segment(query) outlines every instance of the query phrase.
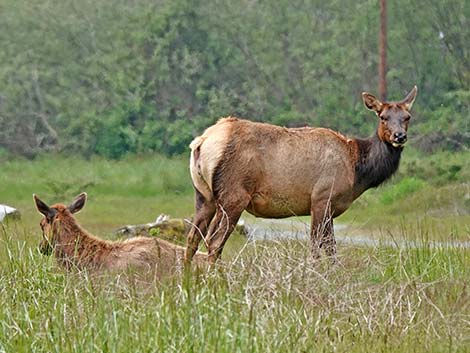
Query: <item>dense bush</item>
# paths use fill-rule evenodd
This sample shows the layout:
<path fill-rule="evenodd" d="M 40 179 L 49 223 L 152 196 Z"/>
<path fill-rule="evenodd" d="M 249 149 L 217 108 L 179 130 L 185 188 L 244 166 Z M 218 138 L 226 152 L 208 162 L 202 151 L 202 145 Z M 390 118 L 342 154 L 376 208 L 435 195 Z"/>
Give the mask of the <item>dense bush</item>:
<path fill-rule="evenodd" d="M 349 133 L 368 135 L 374 128 L 373 116 L 363 109 L 359 94 L 365 89 L 376 93 L 378 6 L 376 1 L 282 1 L 268 2 L 254 1 L 146 0 L 135 2 L 120 0 L 81 1 L 79 7 L 74 1 L 40 0 L 29 2 L 6 0 L 1 3 L 0 100 L 0 146 L 14 153 L 29 155 L 52 149 L 77 151 L 86 155 L 98 154 L 116 159 L 130 152 L 158 151 L 169 155 L 184 152 L 190 139 L 221 116 L 233 114 L 252 119 L 292 126 L 309 124 L 327 126 Z M 468 148 L 469 72 L 468 48 L 469 36 L 468 15 L 469 3 L 462 0 L 389 2 L 388 28 L 389 32 L 389 94 L 391 98 L 400 98 L 416 83 L 420 90 L 415 110 L 414 135 L 440 132 L 445 148 Z"/>

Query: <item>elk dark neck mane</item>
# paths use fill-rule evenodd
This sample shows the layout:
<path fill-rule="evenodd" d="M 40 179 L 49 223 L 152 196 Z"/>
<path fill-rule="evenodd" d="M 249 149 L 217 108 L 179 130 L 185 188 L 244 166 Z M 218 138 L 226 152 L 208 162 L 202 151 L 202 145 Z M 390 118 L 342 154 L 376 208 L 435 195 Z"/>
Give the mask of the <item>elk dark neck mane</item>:
<path fill-rule="evenodd" d="M 355 183 L 360 194 L 370 188 L 376 187 L 389 178 L 395 173 L 398 168 L 402 151 L 402 147 L 396 148 L 380 139 L 377 133 L 374 136 L 368 139 L 355 139 L 358 147 L 358 159 L 355 170 Z"/>

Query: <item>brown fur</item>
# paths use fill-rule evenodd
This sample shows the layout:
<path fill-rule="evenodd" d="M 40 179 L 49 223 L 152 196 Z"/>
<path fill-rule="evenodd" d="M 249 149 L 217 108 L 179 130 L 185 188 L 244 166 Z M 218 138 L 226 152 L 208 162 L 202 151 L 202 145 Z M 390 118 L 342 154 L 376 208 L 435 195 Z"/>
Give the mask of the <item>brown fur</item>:
<path fill-rule="evenodd" d="M 193 183 L 196 190 L 196 213 L 193 227 L 189 232 L 185 260 L 190 261 L 203 235 L 209 249 L 209 260 L 214 261 L 219 257 L 225 243 L 244 209 L 257 217 L 270 218 L 279 218 L 297 215 L 312 215 L 311 234 L 314 255 L 318 257 L 318 247 L 324 247 L 329 255 L 335 255 L 336 249 L 333 233 L 333 218 L 341 214 L 368 188 L 377 186 L 392 175 L 397 169 L 408 126 L 409 111 L 417 93 L 416 86 L 403 101 L 383 103 L 368 93 L 362 94 L 365 106 L 374 111 L 380 119 L 376 135 L 367 140 L 350 139 L 337 132 L 323 128 L 286 128 L 229 117 L 220 120 L 192 142 L 190 168 Z"/>
<path fill-rule="evenodd" d="M 75 269 L 104 270 L 121 271 L 129 269 L 144 270 L 154 270 L 163 275 L 182 262 L 184 252 L 184 248 L 161 239 L 146 237 L 137 237 L 121 241 L 112 241 L 100 239 L 90 234 L 78 224 L 73 214 L 79 211 L 84 206 L 86 195 L 81 193 L 69 207 L 62 204 L 55 204 L 50 207 L 34 196 L 35 203 L 38 210 L 44 217 L 40 223 L 44 238 L 40 246 L 41 252 L 48 254 L 52 252 L 61 266 L 68 270 Z M 206 255 L 202 253 L 197 253 L 197 262 L 204 262 Z"/>

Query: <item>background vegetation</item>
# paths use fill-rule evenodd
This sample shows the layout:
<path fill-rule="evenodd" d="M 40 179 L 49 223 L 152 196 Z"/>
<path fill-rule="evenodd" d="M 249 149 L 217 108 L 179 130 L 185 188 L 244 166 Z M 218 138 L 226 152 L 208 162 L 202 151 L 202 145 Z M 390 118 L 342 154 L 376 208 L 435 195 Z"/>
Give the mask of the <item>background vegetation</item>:
<path fill-rule="evenodd" d="M 33 156 L 42 150 L 73 151 L 87 156 L 96 155 L 118 158 L 128 153 L 155 151 L 169 155 L 182 153 L 191 139 L 219 117 L 231 114 L 252 119 L 293 126 L 301 125 L 326 126 L 348 133 L 367 135 L 374 130 L 373 116 L 362 107 L 360 92 L 366 90 L 376 93 L 378 4 L 376 0 L 344 1 L 296 1 L 160 0 L 156 1 L 94 0 L 75 1 L 39 0 L 31 1 L 1 0 L 0 5 L 0 42 L 0 147 L 12 153 Z M 470 3 L 464 0 L 398 0 L 389 2 L 388 20 L 389 38 L 389 65 L 388 78 L 390 98 L 399 99 L 416 83 L 420 88 L 412 129 L 415 145 L 425 150 L 469 148 L 470 65 L 468 44 L 470 40 Z"/>

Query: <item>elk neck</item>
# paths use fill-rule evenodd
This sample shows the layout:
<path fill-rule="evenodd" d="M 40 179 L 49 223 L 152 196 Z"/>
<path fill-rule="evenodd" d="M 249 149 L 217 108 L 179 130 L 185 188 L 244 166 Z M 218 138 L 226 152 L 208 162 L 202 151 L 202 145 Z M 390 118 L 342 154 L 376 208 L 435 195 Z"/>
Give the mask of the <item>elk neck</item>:
<path fill-rule="evenodd" d="M 376 187 L 392 176 L 398 168 L 403 147 L 394 147 L 390 144 L 382 141 L 379 137 L 377 133 L 369 139 L 355 139 L 358 150 L 358 156 L 355 168 L 355 187 L 357 195 L 356 197 L 363 193 L 367 189 Z"/>
<path fill-rule="evenodd" d="M 92 263 L 97 255 L 111 249 L 111 243 L 97 238 L 90 234 L 79 225 L 73 217 L 69 218 L 62 219 L 55 223 L 55 230 L 57 233 L 57 242 L 55 246 L 55 255 L 59 261 L 69 268 L 72 265 L 79 267 Z"/>

